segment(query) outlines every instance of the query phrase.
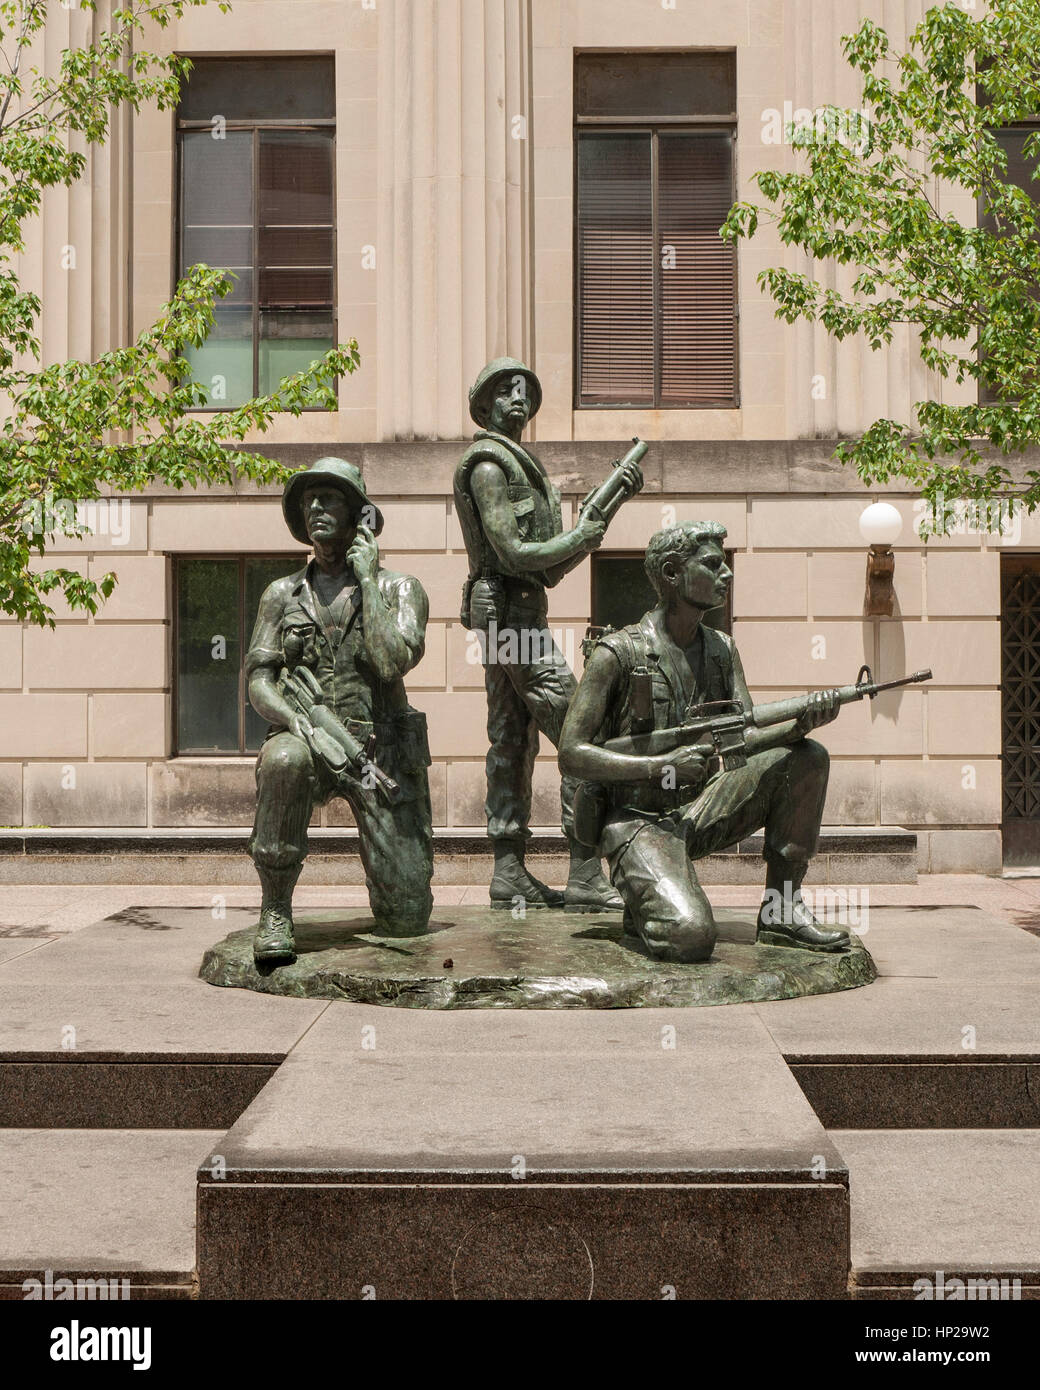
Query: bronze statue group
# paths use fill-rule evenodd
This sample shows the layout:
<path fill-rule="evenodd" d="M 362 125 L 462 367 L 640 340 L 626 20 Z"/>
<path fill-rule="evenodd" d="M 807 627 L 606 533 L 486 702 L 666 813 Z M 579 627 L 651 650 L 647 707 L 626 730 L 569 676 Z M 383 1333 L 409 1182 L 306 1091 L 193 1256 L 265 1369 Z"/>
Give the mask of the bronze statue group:
<path fill-rule="evenodd" d="M 848 933 L 817 923 L 799 891 L 818 839 L 827 784 L 828 753 L 807 735 L 839 713 L 840 691 L 819 692 L 794 703 L 792 717 L 759 729 L 733 638 L 703 624 L 703 615 L 725 603 L 732 576 L 724 553 L 725 528 L 713 521 L 678 523 L 649 538 L 645 566 L 659 603 L 636 624 L 601 636 L 578 683 L 548 632 L 546 593 L 599 546 L 618 507 L 643 486 L 639 443 L 581 508 L 574 528 L 563 530 L 560 494 L 520 436 L 542 402 L 538 377 L 519 361 L 502 357 L 486 365 L 468 395 L 477 433 L 456 469 L 453 493 L 470 563 L 462 599 L 462 621 L 481 640 L 488 710 L 486 818 L 495 860 L 489 895 L 493 908 L 621 913 L 626 931 L 657 961 L 698 962 L 710 959 L 716 935 L 712 910 L 694 872 L 696 860 L 763 829 L 767 887 L 758 920 L 759 942 L 831 953 L 849 948 Z M 377 541 L 384 521 L 355 465 L 328 457 L 290 478 L 283 495 L 283 513 L 293 537 L 314 551 L 308 566 L 264 591 L 246 662 L 249 699 L 271 726 L 257 762 L 257 815 L 249 846 L 263 889 L 254 958 L 273 967 L 295 959 L 291 897 L 307 852 L 307 828 L 315 807 L 341 795 L 354 812 L 375 929 L 390 937 L 423 935 L 432 911 L 433 842 L 425 716 L 409 706 L 403 679 L 423 656 L 429 602 L 419 580 L 381 567 Z M 542 733 L 559 751 L 563 832 L 570 850 L 569 874 L 562 893 L 537 880 L 526 867 L 534 761 Z M 682 736 L 700 714 L 697 739 Z"/>

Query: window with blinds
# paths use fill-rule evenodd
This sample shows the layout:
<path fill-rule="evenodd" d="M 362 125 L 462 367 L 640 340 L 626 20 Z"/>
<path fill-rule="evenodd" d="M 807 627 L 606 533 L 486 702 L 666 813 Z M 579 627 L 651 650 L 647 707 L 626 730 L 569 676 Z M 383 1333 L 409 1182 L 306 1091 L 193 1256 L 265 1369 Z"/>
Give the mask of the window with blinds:
<path fill-rule="evenodd" d="M 282 377 L 301 371 L 335 345 L 334 265 L 335 259 L 334 178 L 335 119 L 333 58 L 196 59 L 178 107 L 179 205 L 179 273 L 200 262 L 233 273 L 234 291 L 216 305 L 216 326 L 204 346 L 188 354 L 196 379 L 208 389 L 211 409 L 231 408 L 257 395 L 273 393 Z"/>
<path fill-rule="evenodd" d="M 731 51 L 576 54 L 576 404 L 580 407 L 735 407 L 738 403 L 736 252 L 717 234 L 734 200 L 735 56 Z"/>

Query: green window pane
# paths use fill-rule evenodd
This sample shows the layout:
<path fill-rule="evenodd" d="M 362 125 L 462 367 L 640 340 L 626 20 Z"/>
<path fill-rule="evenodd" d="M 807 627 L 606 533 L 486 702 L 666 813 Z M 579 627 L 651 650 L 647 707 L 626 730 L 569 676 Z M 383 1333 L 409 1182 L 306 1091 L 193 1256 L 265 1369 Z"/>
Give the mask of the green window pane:
<path fill-rule="evenodd" d="M 252 308 L 229 306 L 226 301 L 216 308 L 214 330 L 200 349 L 188 348 L 184 355 L 191 367 L 193 379 L 206 387 L 209 406 L 219 409 L 241 405 L 253 397 Z"/>
<path fill-rule="evenodd" d="M 179 752 L 239 752 L 239 678 L 241 655 L 239 632 L 239 563 L 235 560 L 184 560 L 177 567 L 177 746 Z"/>
<path fill-rule="evenodd" d="M 282 378 L 303 371 L 335 346 L 334 329 L 330 313 L 287 310 L 263 310 L 260 317 L 261 337 L 259 348 L 260 370 L 260 393 L 274 393 Z"/>

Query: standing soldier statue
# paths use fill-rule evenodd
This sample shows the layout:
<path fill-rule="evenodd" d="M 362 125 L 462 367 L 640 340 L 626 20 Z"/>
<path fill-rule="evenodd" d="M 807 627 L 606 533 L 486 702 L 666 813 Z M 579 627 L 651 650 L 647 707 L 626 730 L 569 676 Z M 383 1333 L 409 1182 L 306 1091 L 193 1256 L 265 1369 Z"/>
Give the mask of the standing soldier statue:
<path fill-rule="evenodd" d="M 291 897 L 307 852 L 307 829 L 314 807 L 342 795 L 356 818 L 371 907 L 379 932 L 397 937 L 425 934 L 432 906 L 432 821 L 427 769 L 430 762 L 425 716 L 409 707 L 402 678 L 423 656 L 428 607 L 427 595 L 416 579 L 381 568 L 376 540 L 383 527 L 383 515 L 369 500 L 360 471 L 347 461 L 326 457 L 290 479 L 283 493 L 283 513 L 294 538 L 315 552 L 306 568 L 269 586 L 264 592 L 246 661 L 249 698 L 254 708 L 272 723 L 257 763 L 257 810 L 249 847 L 262 885 L 262 910 L 253 948 L 256 962 L 287 962 L 295 958 Z"/>
<path fill-rule="evenodd" d="M 638 444 L 583 506 L 577 526 L 563 531 L 559 495 L 538 459 L 519 442 L 524 428 L 541 406 L 542 391 L 536 374 L 514 358 L 502 357 L 486 365 L 469 393 L 470 413 L 479 429 L 456 469 L 453 495 L 469 558 L 469 575 L 463 593 L 461 623 L 480 634 L 488 707 L 487 799 L 485 808 L 495 864 L 490 893 L 492 907 L 510 908 L 520 900 L 529 908 L 561 907 L 578 913 L 623 907 L 620 898 L 605 881 L 597 854 L 575 840 L 573 818 L 574 780 L 564 776 L 561 787 L 562 823 L 572 857 L 565 894 L 560 894 L 533 877 L 523 864 L 531 810 L 533 768 L 541 731 L 557 746 L 576 682 L 547 627 L 547 592 L 601 544 L 608 523 L 623 501 L 643 486 L 639 461 L 647 446 Z"/>

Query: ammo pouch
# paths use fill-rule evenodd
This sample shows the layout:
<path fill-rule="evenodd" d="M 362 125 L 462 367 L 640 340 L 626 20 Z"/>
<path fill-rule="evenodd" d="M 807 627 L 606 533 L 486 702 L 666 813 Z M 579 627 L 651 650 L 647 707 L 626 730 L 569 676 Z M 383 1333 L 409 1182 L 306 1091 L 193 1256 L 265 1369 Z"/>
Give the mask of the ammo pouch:
<path fill-rule="evenodd" d="M 470 612 L 470 603 L 473 587 L 476 581 L 472 578 L 467 578 L 463 586 L 460 613 L 460 620 L 462 625 L 469 630 L 473 627 Z"/>
<path fill-rule="evenodd" d="M 574 837 L 578 843 L 587 848 L 597 851 L 607 818 L 609 807 L 609 790 L 604 784 L 583 781 L 578 783 L 575 791 L 573 811 L 574 819 Z"/>
<path fill-rule="evenodd" d="M 411 707 L 395 716 L 393 726 L 394 752 L 396 764 L 402 772 L 421 772 L 431 764 L 426 714 Z"/>

